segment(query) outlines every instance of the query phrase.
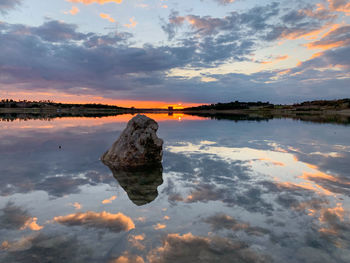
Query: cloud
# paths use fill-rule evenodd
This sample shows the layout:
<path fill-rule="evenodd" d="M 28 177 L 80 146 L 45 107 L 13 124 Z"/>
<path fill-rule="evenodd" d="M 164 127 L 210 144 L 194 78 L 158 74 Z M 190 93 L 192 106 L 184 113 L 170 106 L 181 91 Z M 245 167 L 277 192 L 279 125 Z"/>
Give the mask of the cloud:
<path fill-rule="evenodd" d="M 74 6 L 68 11 L 63 13 L 68 14 L 75 15 L 80 12 L 79 8 L 75 6 Z"/>
<path fill-rule="evenodd" d="M 108 204 L 113 203 L 111 202 L 117 198 L 117 196 L 113 196 L 108 199 L 103 200 L 102 203 L 103 204 Z"/>
<path fill-rule="evenodd" d="M 72 3 L 81 3 L 87 5 L 89 5 L 95 3 L 102 5 L 108 3 L 114 3 L 121 4 L 123 0 L 65 0 Z"/>
<path fill-rule="evenodd" d="M 328 0 L 329 6 L 331 10 L 341 12 L 350 13 L 350 5 L 349 1 L 345 0 Z"/>
<path fill-rule="evenodd" d="M 308 43 L 305 45 L 310 49 L 320 49 L 325 50 L 339 47 L 348 46 L 350 45 L 350 26 L 343 26 L 339 27 L 337 26 L 336 28 L 330 31 L 319 40 Z"/>
<path fill-rule="evenodd" d="M 130 235 L 128 239 L 128 240 L 131 244 L 131 245 L 139 250 L 145 250 L 146 246 L 145 245 L 141 243 L 145 238 L 147 236 L 144 234 L 140 234 L 142 235 Z"/>
<path fill-rule="evenodd" d="M 16 193 L 29 193 L 33 191 L 45 191 L 51 198 L 60 197 L 74 193 L 79 193 L 81 185 L 94 185 L 102 183 L 112 184 L 115 180 L 100 164 L 96 159 L 96 151 L 103 151 L 108 146 L 101 142 L 95 135 L 87 136 L 88 145 L 82 143 L 76 148 L 71 151 L 66 151 L 63 157 L 58 150 L 58 145 L 62 145 L 62 140 L 64 141 L 63 145 L 73 145 L 74 140 L 77 143 L 78 136 L 80 128 L 72 127 L 66 129 L 63 124 L 60 129 L 49 132 L 46 130 L 26 129 L 26 138 L 18 136 L 13 133 L 8 137 L 11 142 L 11 147 L 3 141 L 0 145 L 0 151 L 6 151 L 10 153 L 1 159 L 1 173 L 11 174 L 12 177 L 0 178 L 0 195 L 4 196 Z M 110 131 L 104 130 L 103 135 L 99 132 L 98 138 L 107 137 Z M 34 159 L 29 159 L 25 157 L 31 152 L 33 155 Z M 81 156 L 84 155 L 85 161 L 82 159 L 73 158 L 73 156 Z M 22 165 L 16 165 L 19 159 L 23 160 Z M 88 160 L 89 165 L 85 164 L 86 160 Z M 14 164 L 9 167 L 8 163 Z M 56 136 L 58 132 L 61 136 Z M 32 160 L 42 160 L 38 162 Z M 58 173 L 63 176 L 57 176 Z M 61 155 L 60 159 L 57 155 Z M 21 149 L 21 151 L 14 150 Z"/>
<path fill-rule="evenodd" d="M 179 100 L 203 103 L 217 101 L 225 101 L 232 97 L 241 100 L 266 100 L 277 103 L 292 102 L 314 98 L 317 93 L 319 98 L 348 96 L 345 68 L 337 72 L 330 70 L 323 71 L 312 69 L 311 64 L 325 62 L 329 54 L 311 62 L 303 62 L 295 68 L 271 71 L 262 71 L 255 73 L 244 73 L 244 66 L 241 73 L 237 73 L 241 63 L 250 63 L 257 50 L 274 45 L 278 41 L 304 38 L 311 43 L 309 48 L 333 45 L 333 51 L 346 41 L 346 32 L 335 31 L 319 40 L 315 39 L 333 28 L 335 18 L 327 9 L 310 5 L 294 7 L 283 7 L 276 2 L 242 11 L 232 11 L 223 17 L 201 16 L 194 14 L 181 14 L 172 10 L 167 20 L 162 22 L 162 28 L 169 38 L 169 42 L 157 45 L 146 43 L 142 46 L 134 44 L 131 33 L 115 31 L 109 34 L 98 34 L 91 32 L 80 32 L 76 25 L 52 20 L 38 26 L 30 26 L 1 23 L 0 48 L 5 51 L 0 53 L 0 81 L 4 91 L 15 85 L 18 89 L 36 92 L 49 89 L 67 94 L 87 94 L 93 96 L 97 95 L 112 99 L 163 100 L 170 97 Z M 236 73 L 211 73 L 220 66 L 233 68 Z M 274 56 L 264 62 L 270 64 L 279 61 L 279 57 Z M 342 57 L 331 56 L 336 62 L 344 63 Z M 126 27 L 136 26 L 136 21 L 132 20 Z M 336 88 L 330 93 L 329 85 Z M 184 76 L 175 72 L 187 72 Z"/>
<path fill-rule="evenodd" d="M 259 62 L 262 64 L 271 64 L 276 63 L 287 59 L 290 57 L 287 55 L 283 55 L 285 56 L 278 56 L 274 58 L 272 59 L 274 60 L 264 61 Z"/>
<path fill-rule="evenodd" d="M 213 0 L 219 3 L 220 4 L 224 5 L 232 3 L 236 1 L 237 0 Z"/>
<path fill-rule="evenodd" d="M 166 225 L 164 224 L 158 223 L 158 224 L 153 226 L 154 229 L 157 230 L 165 229 L 166 227 Z"/>
<path fill-rule="evenodd" d="M 77 210 L 78 210 L 82 209 L 82 205 L 80 203 L 76 202 L 74 203 L 70 203 L 71 207 L 72 206 Z"/>
<path fill-rule="evenodd" d="M 136 22 L 134 17 L 133 17 L 129 19 L 130 23 L 131 24 L 124 24 L 124 26 L 128 28 L 132 28 L 136 27 L 137 23 L 138 24 L 137 20 Z"/>
<path fill-rule="evenodd" d="M 54 221 L 61 224 L 69 226 L 83 226 L 89 228 L 96 228 L 109 230 L 115 232 L 128 231 L 135 228 L 134 222 L 128 217 L 121 213 L 113 214 L 104 211 L 99 213 L 88 211 L 89 212 L 82 213 L 70 214 L 70 215 L 54 217 Z"/>
<path fill-rule="evenodd" d="M 44 228 L 44 226 L 41 226 L 37 224 L 37 222 L 38 218 L 30 216 L 27 211 L 23 210 L 21 207 L 15 206 L 13 202 L 8 202 L 4 208 L 0 210 L 1 211 L 0 216 L 0 227 L 4 229 L 14 229 L 21 230 L 30 229 L 34 231 L 38 231 Z"/>
<path fill-rule="evenodd" d="M 247 233 L 248 235 L 252 235 L 261 236 L 269 233 L 270 231 L 266 229 L 259 227 L 253 227 L 248 223 L 244 222 L 240 222 L 238 221 L 234 218 L 225 214 L 217 214 L 204 220 L 204 222 L 210 224 L 213 230 L 216 231 L 223 229 L 225 229 L 235 231 L 243 231 Z"/>
<path fill-rule="evenodd" d="M 110 14 L 100 13 L 100 16 L 101 18 L 109 20 L 109 22 L 113 23 L 117 22 L 109 15 Z"/>
<path fill-rule="evenodd" d="M 137 255 L 134 255 L 127 251 L 121 255 L 121 256 L 114 260 L 110 261 L 110 263 L 144 263 L 144 259 L 141 257 Z"/>
<path fill-rule="evenodd" d="M 8 202 L 4 208 L 0 210 L 1 211 L 0 216 L 0 227 L 3 229 L 20 229 L 24 227 L 26 223 L 30 221 L 32 219 L 31 218 L 27 211 L 23 210 L 22 208 L 17 206 L 13 203 L 12 202 Z"/>
<path fill-rule="evenodd" d="M 6 14 L 10 11 L 14 9 L 22 4 L 22 0 L 0 0 L 0 14 Z"/>
<path fill-rule="evenodd" d="M 314 79 L 319 78 L 319 81 L 323 81 L 326 88 L 326 84 L 339 78 L 339 80 L 344 79 L 344 76 L 346 76 L 350 66 L 349 59 L 350 59 L 349 55 L 350 45 L 334 49 L 330 49 L 319 53 L 311 58 L 311 59 L 298 64 L 298 66 L 290 70 L 287 74 L 296 80 L 310 80 L 310 73 L 314 74 Z M 322 45 L 325 43 L 329 43 L 331 42 L 321 40 L 320 42 L 316 42 L 312 45 Z M 338 67 L 340 69 L 334 72 L 334 67 Z M 291 79 L 291 77 L 288 78 Z"/>
<path fill-rule="evenodd" d="M 7 253 L 2 257 L 2 261 L 7 262 L 20 262 L 27 263 L 33 262 L 33 257 L 38 262 L 52 262 L 53 260 L 59 262 L 66 262 L 67 259 L 78 262 L 83 262 L 88 261 L 91 256 L 91 249 L 83 246 L 81 241 L 80 241 L 74 236 L 67 234 L 53 233 L 52 235 L 48 235 L 41 233 L 40 234 L 36 233 L 28 236 L 25 236 L 18 240 L 13 242 L 7 241 L 3 243 L 2 247 Z"/>
<path fill-rule="evenodd" d="M 212 184 L 202 184 L 197 187 L 188 195 L 184 201 L 189 203 L 200 202 L 205 202 L 219 200 L 223 200 L 224 198 L 224 193 L 221 188 L 220 190 Z"/>
<path fill-rule="evenodd" d="M 29 228 L 30 229 L 34 231 L 38 231 L 43 229 L 44 227 L 45 226 L 41 226 L 37 224 L 37 222 L 38 218 L 34 217 L 32 218 L 31 218 L 27 221 L 25 223 L 21 229 L 22 230 Z"/>
<path fill-rule="evenodd" d="M 350 180 L 346 178 L 339 178 L 335 176 L 318 171 L 316 172 L 304 172 L 302 176 L 300 177 L 302 178 L 309 181 L 314 182 L 318 185 L 323 187 L 327 192 L 327 190 L 333 193 L 338 193 L 348 195 L 350 194 L 350 189 L 349 191 L 350 184 Z"/>
<path fill-rule="evenodd" d="M 237 241 L 232 241 L 228 239 L 219 237 L 208 237 L 196 236 L 190 233 L 182 235 L 176 234 L 168 234 L 164 240 L 162 246 L 152 250 L 146 258 L 152 263 L 188 262 L 198 263 L 203 262 L 203 258 L 208 262 L 221 262 L 225 263 L 232 262 L 270 262 L 270 259 L 264 255 L 256 253 L 245 244 L 245 243 Z"/>
<path fill-rule="evenodd" d="M 214 18 L 210 16 L 202 16 L 202 17 L 194 15 L 181 16 L 176 12 L 172 12 L 169 17 L 169 23 L 178 26 L 182 26 L 186 20 L 189 24 L 195 30 L 194 34 L 207 35 L 215 35 L 220 34 L 222 38 L 231 37 L 243 36 L 249 37 L 250 34 L 255 34 L 259 31 L 269 29 L 270 25 L 268 23 L 272 18 L 277 18 L 280 11 L 279 3 L 273 3 L 265 6 L 257 6 L 244 12 L 230 12 L 227 16 L 220 18 Z"/>
<path fill-rule="evenodd" d="M 35 35 L 46 41 L 53 42 L 58 42 L 74 40 L 82 40 L 87 37 L 86 36 L 85 34 L 77 32 L 77 26 L 72 24 L 69 24 L 62 22 L 54 20 L 51 20 L 38 27 L 31 27 L 27 28 L 29 34 Z"/>

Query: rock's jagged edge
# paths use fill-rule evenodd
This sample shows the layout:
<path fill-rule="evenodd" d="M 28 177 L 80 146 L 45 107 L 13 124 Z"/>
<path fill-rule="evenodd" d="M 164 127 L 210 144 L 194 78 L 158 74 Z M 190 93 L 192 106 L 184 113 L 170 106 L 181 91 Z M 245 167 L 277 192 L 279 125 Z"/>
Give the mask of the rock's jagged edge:
<path fill-rule="evenodd" d="M 104 153 L 101 157 L 101 161 L 108 166 L 118 170 L 139 170 L 148 167 L 160 167 L 162 160 L 162 152 L 163 140 L 159 138 L 156 133 L 158 129 L 158 125 L 157 122 L 147 116 L 138 114 L 128 122 L 127 126 L 118 139 L 107 152 Z"/>

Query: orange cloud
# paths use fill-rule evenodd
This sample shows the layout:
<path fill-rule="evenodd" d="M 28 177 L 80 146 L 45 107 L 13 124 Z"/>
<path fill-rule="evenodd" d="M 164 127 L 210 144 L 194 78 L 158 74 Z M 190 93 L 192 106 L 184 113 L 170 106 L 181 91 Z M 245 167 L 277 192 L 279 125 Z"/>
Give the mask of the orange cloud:
<path fill-rule="evenodd" d="M 269 162 L 276 166 L 285 166 L 285 164 L 281 162 L 275 161 L 269 158 L 261 158 L 258 160 L 265 161 Z"/>
<path fill-rule="evenodd" d="M 342 32 L 346 32 L 348 31 L 347 26 L 339 27 L 342 25 L 340 24 L 334 24 L 324 35 L 323 33 L 321 40 L 316 41 L 309 43 L 308 42 L 305 46 L 309 49 L 318 49 L 327 50 L 333 48 L 349 45 L 350 43 L 350 39 L 336 39 L 337 34 L 338 36 L 342 34 Z"/>
<path fill-rule="evenodd" d="M 106 204 L 113 203 L 111 202 L 117 198 L 117 196 L 116 196 L 112 196 L 111 198 L 103 200 L 102 203 L 102 204 Z"/>
<path fill-rule="evenodd" d="M 333 42 L 330 40 L 331 41 L 323 42 L 319 41 L 306 44 L 306 47 L 309 49 L 319 49 L 326 50 L 330 49 L 344 46 L 350 43 L 350 40 L 343 41 L 339 41 Z"/>
<path fill-rule="evenodd" d="M 310 182 L 295 183 L 283 182 L 278 182 L 277 181 L 276 186 L 280 188 L 295 189 L 303 189 L 313 191 L 317 193 L 321 193 L 327 195 L 333 195 L 333 193 L 316 184 L 314 184 Z"/>
<path fill-rule="evenodd" d="M 285 56 L 279 56 L 270 61 L 263 61 L 259 63 L 264 64 L 270 64 L 277 63 L 277 62 L 285 60 L 289 58 L 289 56 L 287 55 L 283 55 Z"/>
<path fill-rule="evenodd" d="M 68 204 L 74 207 L 75 209 L 80 210 L 82 207 L 82 205 L 77 202 L 73 203 L 72 205 L 72 203 Z"/>
<path fill-rule="evenodd" d="M 110 261 L 110 263 L 144 263 L 144 261 L 142 257 L 135 255 L 133 255 L 128 252 L 124 252 L 123 255 L 114 260 Z"/>
<path fill-rule="evenodd" d="M 321 52 L 316 52 L 318 53 L 314 53 L 311 57 L 310 59 L 313 59 L 321 56 L 325 53 Z"/>
<path fill-rule="evenodd" d="M 26 237 L 22 237 L 20 240 L 13 242 L 6 241 L 2 242 L 1 247 L 0 245 L 0 250 L 6 250 L 11 252 L 22 251 L 26 250 L 32 247 L 32 243 L 33 239 L 38 235 L 34 234 L 36 235 L 31 235 Z"/>
<path fill-rule="evenodd" d="M 75 3 L 83 3 L 81 4 L 89 5 L 95 3 L 102 5 L 108 3 L 114 3 L 121 4 L 123 0 L 67 0 L 68 2 Z"/>
<path fill-rule="evenodd" d="M 108 20 L 112 23 L 115 23 L 116 22 L 109 14 L 101 13 L 100 12 L 100 17 L 104 19 Z"/>
<path fill-rule="evenodd" d="M 139 23 L 133 19 L 136 19 L 133 17 L 129 19 L 130 23 L 131 24 L 124 24 L 124 26 L 128 28 L 132 28 L 137 27 L 135 26 Z"/>
<path fill-rule="evenodd" d="M 302 31 L 284 32 L 281 37 L 283 39 L 294 40 L 302 38 L 308 39 L 310 40 L 315 39 L 319 37 L 321 33 L 325 33 L 320 37 L 324 37 L 332 31 L 338 28 L 339 26 L 339 24 L 332 24 L 328 23 L 326 24 L 320 28 L 305 32 L 306 31 L 300 30 Z"/>
<path fill-rule="evenodd" d="M 71 8 L 72 9 L 66 12 L 63 13 L 68 14 L 70 13 L 71 15 L 75 15 L 81 11 L 77 8 L 79 7 L 74 6 Z"/>
<path fill-rule="evenodd" d="M 327 235 L 338 235 L 341 230 L 342 232 L 342 230 L 339 226 L 339 222 L 344 222 L 345 218 L 346 213 L 348 215 L 344 209 L 341 203 L 337 203 L 335 208 L 325 208 L 321 209 L 319 219 L 320 223 L 324 224 L 325 226 L 320 228 L 319 231 L 320 232 Z"/>
<path fill-rule="evenodd" d="M 343 12 L 346 13 L 350 13 L 350 2 L 345 0 L 328 0 L 329 6 L 329 8 L 333 11 Z"/>
<path fill-rule="evenodd" d="M 55 217 L 52 219 L 58 223 L 70 226 L 75 226 L 77 225 L 94 228 L 105 228 L 115 232 L 128 231 L 135 228 L 134 223 L 131 218 L 121 213 L 113 214 L 104 211 L 100 213 L 89 211 L 85 213 L 78 213 Z"/>
<path fill-rule="evenodd" d="M 285 75 L 291 72 L 291 69 L 286 69 L 288 70 L 284 70 L 277 73 L 279 75 Z"/>
<path fill-rule="evenodd" d="M 166 228 L 166 225 L 165 224 L 161 224 L 159 223 L 153 227 L 155 228 L 153 229 L 158 230 Z"/>
<path fill-rule="evenodd" d="M 34 231 L 38 231 L 44 228 L 44 226 L 41 226 L 37 224 L 37 222 L 38 218 L 34 217 L 29 219 L 25 222 L 25 223 L 21 228 L 20 230 L 23 230 L 28 228 Z"/>
<path fill-rule="evenodd" d="M 344 218 L 345 212 L 344 208 L 343 208 L 341 203 L 337 203 L 337 206 L 333 208 L 326 208 L 321 211 L 321 215 L 319 219 L 321 223 L 327 223 L 328 221 L 327 213 L 329 213 L 335 215 L 340 221 L 344 221 Z"/>
<path fill-rule="evenodd" d="M 304 172 L 302 176 L 299 177 L 301 178 L 312 181 L 319 180 L 325 180 L 333 182 L 337 182 L 342 184 L 349 185 L 350 187 L 350 182 L 344 182 L 335 177 L 331 175 L 329 175 L 320 171 L 318 171 L 313 173 L 305 172 Z"/>
<path fill-rule="evenodd" d="M 140 242 L 143 241 L 145 238 L 146 237 L 145 234 L 141 234 L 143 235 L 130 235 L 128 240 L 131 244 L 132 246 L 137 248 L 139 250 L 143 250 L 145 249 L 145 245 L 144 245 Z"/>

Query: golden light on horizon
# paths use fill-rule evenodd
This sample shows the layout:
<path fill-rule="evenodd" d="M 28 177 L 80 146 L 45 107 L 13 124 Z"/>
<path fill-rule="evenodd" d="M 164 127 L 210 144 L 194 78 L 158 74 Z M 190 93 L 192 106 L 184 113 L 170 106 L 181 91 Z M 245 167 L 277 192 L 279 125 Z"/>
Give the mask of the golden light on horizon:
<path fill-rule="evenodd" d="M 55 92 L 52 91 L 32 93 L 23 91 L 3 92 L 0 91 L 0 97 L 3 98 L 17 100 L 27 100 L 32 101 L 49 100 L 58 103 L 86 104 L 94 103 L 99 104 L 103 104 L 129 108 L 133 107 L 138 108 L 151 108 L 168 109 L 169 107 L 173 107 L 173 109 L 182 109 L 188 107 L 200 106 L 206 103 L 183 102 L 179 102 L 150 100 L 133 100 L 111 99 L 105 98 L 100 96 L 88 95 L 79 95 Z"/>

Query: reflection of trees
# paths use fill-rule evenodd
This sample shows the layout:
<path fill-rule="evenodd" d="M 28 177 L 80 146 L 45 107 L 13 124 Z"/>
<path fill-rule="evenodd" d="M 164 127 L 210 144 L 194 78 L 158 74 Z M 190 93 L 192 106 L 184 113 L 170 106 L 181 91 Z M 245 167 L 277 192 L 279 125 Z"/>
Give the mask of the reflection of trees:
<path fill-rule="evenodd" d="M 350 117 L 348 116 L 337 114 L 322 114 L 300 113 L 288 113 L 282 114 L 284 113 L 263 112 L 259 113 L 260 112 L 250 114 L 250 113 L 245 114 L 231 113 L 220 113 L 212 112 L 214 113 L 204 112 L 186 112 L 186 114 L 196 116 L 205 117 L 217 120 L 247 121 L 268 121 L 274 119 L 282 119 L 287 118 L 309 122 L 320 123 L 328 123 L 337 124 L 350 125 Z"/>
<path fill-rule="evenodd" d="M 247 121 L 245 120 L 254 121 L 267 121 L 274 118 L 271 116 L 255 116 L 247 114 L 240 114 L 220 113 L 187 113 L 186 111 L 186 114 L 195 116 L 204 117 L 210 118 L 216 120 L 223 120 L 242 121 Z"/>
<path fill-rule="evenodd" d="M 136 205 L 141 206 L 151 202 L 158 196 L 158 192 L 157 187 L 161 185 L 163 182 L 162 174 L 163 168 L 161 164 L 150 167 L 145 167 L 137 169 L 128 170 L 124 169 L 119 169 L 112 166 L 108 166 L 117 180 L 121 186 L 126 192 L 130 200 Z"/>

